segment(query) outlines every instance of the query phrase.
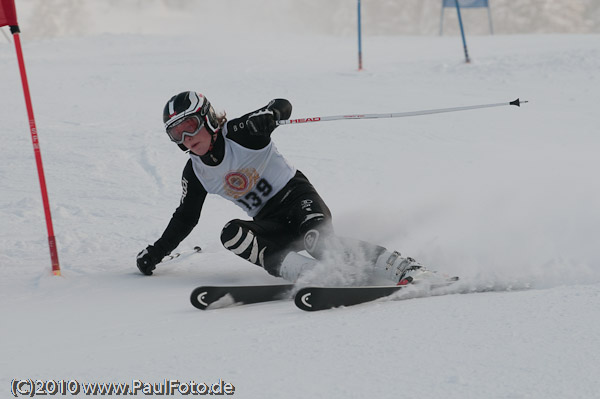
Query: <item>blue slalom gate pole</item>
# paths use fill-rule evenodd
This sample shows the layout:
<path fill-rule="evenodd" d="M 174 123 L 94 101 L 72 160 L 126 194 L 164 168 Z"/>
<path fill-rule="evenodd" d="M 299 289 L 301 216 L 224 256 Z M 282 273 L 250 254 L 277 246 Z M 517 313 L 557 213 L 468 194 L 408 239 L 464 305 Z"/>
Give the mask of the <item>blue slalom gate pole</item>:
<path fill-rule="evenodd" d="M 458 0 L 455 0 L 455 4 L 456 6 L 459 24 L 460 27 L 463 44 L 466 62 L 466 63 L 470 63 L 470 58 L 469 58 L 467 46 L 464 32 L 462 20 L 461 15 L 460 8 Z"/>
<path fill-rule="evenodd" d="M 361 35 L 362 37 L 361 30 L 361 0 L 358 0 L 357 4 L 358 22 L 358 70 L 361 71 L 362 69 L 362 42 Z"/>

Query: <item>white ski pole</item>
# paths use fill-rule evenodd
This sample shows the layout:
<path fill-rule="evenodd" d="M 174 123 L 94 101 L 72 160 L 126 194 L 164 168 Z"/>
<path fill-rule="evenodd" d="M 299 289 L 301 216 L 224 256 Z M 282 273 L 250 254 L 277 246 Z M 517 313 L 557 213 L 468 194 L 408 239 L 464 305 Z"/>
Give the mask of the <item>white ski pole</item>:
<path fill-rule="evenodd" d="M 167 255 L 158 263 L 165 263 L 174 259 L 178 258 L 183 255 L 190 255 L 195 253 L 199 253 L 202 251 L 200 246 L 195 246 L 192 250 L 188 250 L 176 253 L 172 253 L 168 255 Z"/>
<path fill-rule="evenodd" d="M 520 107 L 520 104 L 528 103 L 528 101 L 516 99 L 516 100 L 509 102 L 489 104 L 485 104 L 448 108 L 414 111 L 410 112 L 390 113 L 366 114 L 355 114 L 317 117 L 313 117 L 276 121 L 277 125 L 282 125 L 314 122 L 338 120 L 359 119 L 394 118 L 399 117 L 405 117 L 423 115 L 452 112 L 467 110 L 513 105 Z"/>

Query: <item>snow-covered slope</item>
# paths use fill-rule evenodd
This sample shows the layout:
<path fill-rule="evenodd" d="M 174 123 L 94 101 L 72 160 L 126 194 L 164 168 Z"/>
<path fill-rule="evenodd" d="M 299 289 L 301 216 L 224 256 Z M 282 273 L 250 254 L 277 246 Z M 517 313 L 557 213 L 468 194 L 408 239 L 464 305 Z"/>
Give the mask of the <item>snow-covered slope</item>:
<path fill-rule="evenodd" d="M 211 35 L 182 37 L 113 35 L 25 42 L 25 53 L 57 237 L 63 277 L 51 276 L 41 201 L 14 51 L 9 43 L 0 43 L 0 115 L 2 120 L 0 226 L 1 391 L 8 392 L 12 378 L 77 380 L 81 382 L 158 382 L 168 379 L 213 383 L 221 379 L 234 385 L 237 398 L 348 398 L 594 398 L 600 390 L 600 337 L 600 254 L 597 248 L 600 226 L 599 156 L 599 35 L 487 36 L 468 38 L 473 62 L 464 64 L 458 37 L 369 37 L 365 42 L 365 70 L 357 73 L 354 41 L 323 36 L 254 35 L 232 38 Z M 222 249 L 218 238 L 221 227 L 229 220 L 245 216 L 235 206 L 214 197 L 207 201 L 199 226 L 179 248 L 184 251 L 200 244 L 205 252 L 166 263 L 151 278 L 138 274 L 134 255 L 160 236 L 180 198 L 179 178 L 187 157 L 162 132 L 161 111 L 166 99 L 182 90 L 199 90 L 232 117 L 257 108 L 276 96 L 290 99 L 297 117 L 358 113 L 393 112 L 509 101 L 518 97 L 531 101 L 521 108 L 507 107 L 412 118 L 332 122 L 281 127 L 273 134 L 279 149 L 310 178 L 332 209 L 337 232 L 400 250 L 445 273 L 461 276 L 464 289 L 497 287 L 495 292 L 412 299 L 410 292 L 378 303 L 307 314 L 284 302 L 200 312 L 190 306 L 188 296 L 193 287 L 203 284 L 274 283 L 280 281 Z"/>

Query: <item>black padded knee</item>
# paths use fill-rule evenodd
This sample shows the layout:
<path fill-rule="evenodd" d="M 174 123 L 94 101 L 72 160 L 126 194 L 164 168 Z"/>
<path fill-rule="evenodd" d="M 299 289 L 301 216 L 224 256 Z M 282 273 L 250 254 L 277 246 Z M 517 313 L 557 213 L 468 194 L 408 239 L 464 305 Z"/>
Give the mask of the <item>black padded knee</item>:
<path fill-rule="evenodd" d="M 235 219 L 226 224 L 222 230 L 220 238 L 222 243 L 225 248 L 244 259 L 258 266 L 262 267 L 270 274 L 277 276 L 284 254 L 274 245 L 270 241 L 258 236 L 256 232 L 251 229 L 252 222 Z"/>
<path fill-rule="evenodd" d="M 221 232 L 220 238 L 222 243 L 225 248 L 230 249 L 226 243 L 230 242 L 238 233 L 239 235 L 239 230 L 242 226 L 241 220 L 235 219 L 227 223 L 223 228 Z"/>
<path fill-rule="evenodd" d="M 249 223 L 237 219 L 231 221 L 224 226 L 221 233 L 221 241 L 224 247 L 239 256 L 259 266 L 264 266 L 264 250 L 266 249 L 259 246 L 256 234 L 245 224 Z"/>

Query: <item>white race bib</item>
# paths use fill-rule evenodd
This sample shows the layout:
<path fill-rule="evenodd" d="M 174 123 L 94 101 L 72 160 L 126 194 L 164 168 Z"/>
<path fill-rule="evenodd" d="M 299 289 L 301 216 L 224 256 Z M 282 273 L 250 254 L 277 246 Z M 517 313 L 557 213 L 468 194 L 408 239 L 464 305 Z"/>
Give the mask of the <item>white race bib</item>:
<path fill-rule="evenodd" d="M 296 173 L 296 169 L 279 153 L 272 141 L 264 148 L 256 150 L 246 148 L 227 138 L 224 131 L 225 150 L 224 158 L 218 166 L 210 166 L 203 163 L 199 156 L 191 155 L 193 169 L 196 175 L 208 193 L 217 194 L 233 202 L 242 208 L 249 216 L 253 217 L 263 208 L 267 201 L 280 191 Z"/>

